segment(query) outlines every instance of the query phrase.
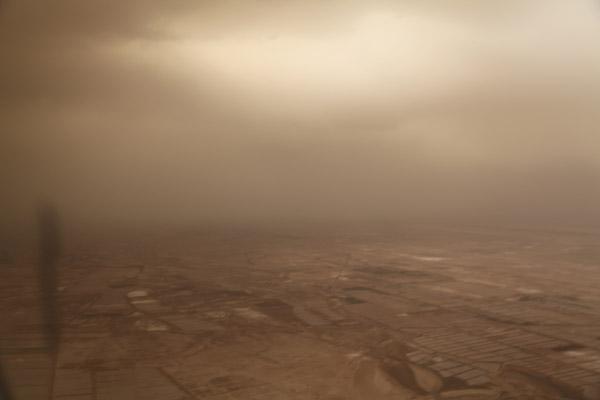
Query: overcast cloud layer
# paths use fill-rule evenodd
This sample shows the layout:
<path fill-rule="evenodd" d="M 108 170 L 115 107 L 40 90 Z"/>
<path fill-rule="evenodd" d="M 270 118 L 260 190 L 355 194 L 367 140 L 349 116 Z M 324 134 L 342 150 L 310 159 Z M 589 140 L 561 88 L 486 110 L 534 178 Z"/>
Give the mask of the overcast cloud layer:
<path fill-rule="evenodd" d="M 594 0 L 444 1 L 279 1 L 105 0 L 11 0 L 0 3 L 0 176 L 4 187 L 1 203 L 4 221 L 19 221 L 32 214 L 38 198 L 52 199 L 72 221 L 144 221 L 378 219 L 416 217 L 505 218 L 587 223 L 600 221 L 600 4 Z"/>

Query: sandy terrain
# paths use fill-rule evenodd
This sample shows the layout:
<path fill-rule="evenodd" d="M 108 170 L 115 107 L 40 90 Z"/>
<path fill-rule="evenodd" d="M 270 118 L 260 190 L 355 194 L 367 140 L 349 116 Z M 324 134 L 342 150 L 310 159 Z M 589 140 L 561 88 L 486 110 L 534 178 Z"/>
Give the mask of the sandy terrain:
<path fill-rule="evenodd" d="M 2 359 L 16 399 L 42 399 L 73 400 L 295 399 L 599 399 L 600 393 L 600 235 L 596 232 L 418 226 L 400 229 L 260 230 L 225 229 L 83 235 L 68 240 L 61 262 L 58 295 L 61 317 L 60 348 L 56 357 L 47 353 L 40 323 L 35 253 L 12 248 L 2 249 L 0 289 Z"/>

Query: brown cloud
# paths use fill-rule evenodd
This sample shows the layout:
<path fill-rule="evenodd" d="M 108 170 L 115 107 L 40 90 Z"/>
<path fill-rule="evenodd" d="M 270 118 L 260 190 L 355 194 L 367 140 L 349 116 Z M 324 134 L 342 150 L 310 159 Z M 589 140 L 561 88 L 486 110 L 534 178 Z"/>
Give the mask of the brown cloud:
<path fill-rule="evenodd" d="M 74 220 L 151 220 L 256 219 L 391 218 L 413 216 L 550 216 L 591 220 L 599 195 L 596 182 L 599 170 L 596 105 L 600 99 L 600 22 L 592 0 L 458 3 L 426 2 L 327 2 L 67 1 L 7 1 L 0 10 L 0 45 L 3 55 L 0 67 L 0 155 L 5 163 L 0 176 L 10 189 L 3 199 L 3 211 L 10 220 L 29 213 L 38 196 L 53 197 Z"/>

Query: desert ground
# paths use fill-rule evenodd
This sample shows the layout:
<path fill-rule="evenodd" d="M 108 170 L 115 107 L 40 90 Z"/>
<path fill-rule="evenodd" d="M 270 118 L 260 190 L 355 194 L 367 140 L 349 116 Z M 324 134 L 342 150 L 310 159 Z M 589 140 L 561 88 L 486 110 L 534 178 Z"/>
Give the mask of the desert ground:
<path fill-rule="evenodd" d="M 399 399 L 600 399 L 600 231 L 580 229 L 531 229 L 482 226 L 461 227 L 416 225 L 381 228 L 338 227 L 325 229 L 213 228 L 123 231 L 74 235 L 64 243 L 57 297 L 60 313 L 60 346 L 55 355 L 48 351 L 43 334 L 35 252 L 24 244 L 7 245 L 0 254 L 0 333 L 3 368 L 15 399 L 95 400 L 288 399 L 356 400 Z"/>

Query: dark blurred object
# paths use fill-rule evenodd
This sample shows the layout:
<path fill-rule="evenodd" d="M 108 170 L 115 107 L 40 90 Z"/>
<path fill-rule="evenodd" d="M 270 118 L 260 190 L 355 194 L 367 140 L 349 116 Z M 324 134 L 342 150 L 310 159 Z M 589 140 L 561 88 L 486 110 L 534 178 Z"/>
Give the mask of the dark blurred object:
<path fill-rule="evenodd" d="M 61 251 L 60 228 L 58 213 L 53 205 L 45 204 L 38 209 L 39 251 L 39 269 L 38 274 L 43 327 L 47 351 L 55 358 L 57 354 L 60 334 L 60 321 L 56 298 L 58 279 L 58 263 Z M 12 400 L 13 397 L 10 390 L 10 386 L 0 364 L 0 400 Z"/>
<path fill-rule="evenodd" d="M 56 300 L 56 295 L 58 280 L 58 275 L 57 270 L 61 247 L 59 219 L 56 208 L 49 204 L 44 204 L 39 209 L 38 219 L 39 227 L 39 275 L 40 298 L 43 316 L 44 331 L 48 350 L 53 353 L 57 351 L 59 342 L 60 322 Z"/>
<path fill-rule="evenodd" d="M 5 378 L 4 374 L 2 370 L 1 363 L 0 364 L 0 400 L 12 400 L 13 398 L 11 394 L 9 385 Z"/>

